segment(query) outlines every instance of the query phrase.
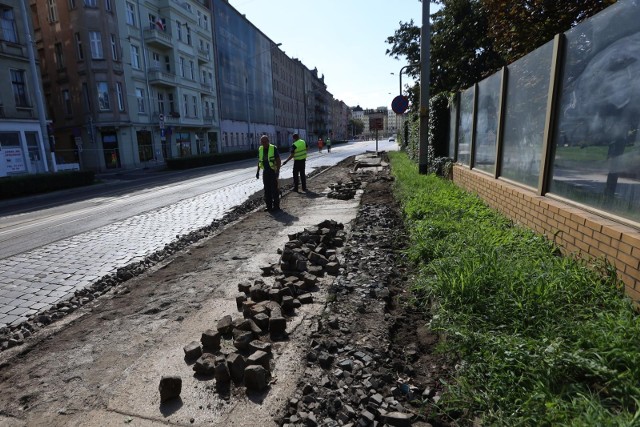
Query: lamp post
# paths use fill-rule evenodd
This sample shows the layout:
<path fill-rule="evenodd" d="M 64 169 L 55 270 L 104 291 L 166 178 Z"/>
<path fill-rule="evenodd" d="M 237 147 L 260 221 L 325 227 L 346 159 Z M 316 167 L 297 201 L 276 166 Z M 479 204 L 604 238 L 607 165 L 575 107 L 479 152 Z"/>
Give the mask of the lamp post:
<path fill-rule="evenodd" d="M 272 45 L 267 49 L 261 51 L 248 58 L 247 57 L 245 68 L 245 95 L 247 115 L 247 141 L 251 147 L 252 144 L 251 131 L 251 121 L 249 99 L 248 74 L 249 62 L 250 61 L 266 52 L 269 52 L 273 49 L 278 47 L 282 45 L 282 43 L 279 43 Z"/>

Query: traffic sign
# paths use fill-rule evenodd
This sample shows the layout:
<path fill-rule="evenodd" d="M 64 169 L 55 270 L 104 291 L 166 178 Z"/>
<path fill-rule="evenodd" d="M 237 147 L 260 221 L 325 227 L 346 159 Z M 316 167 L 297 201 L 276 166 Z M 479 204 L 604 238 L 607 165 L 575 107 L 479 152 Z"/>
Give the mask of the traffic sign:
<path fill-rule="evenodd" d="M 370 117 L 369 124 L 369 126 L 370 130 L 384 130 L 384 119 L 381 117 Z"/>
<path fill-rule="evenodd" d="M 401 95 L 397 95 L 393 100 L 391 106 L 392 106 L 392 110 L 397 114 L 402 114 L 407 110 L 409 103 L 408 97 Z"/>

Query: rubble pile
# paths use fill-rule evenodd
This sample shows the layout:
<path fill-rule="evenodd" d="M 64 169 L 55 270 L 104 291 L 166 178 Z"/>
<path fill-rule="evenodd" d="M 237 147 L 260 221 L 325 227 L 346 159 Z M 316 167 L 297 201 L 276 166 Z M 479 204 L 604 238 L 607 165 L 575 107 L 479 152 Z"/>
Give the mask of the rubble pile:
<path fill-rule="evenodd" d="M 327 195 L 328 198 L 332 198 L 342 200 L 349 200 L 354 198 L 357 190 L 361 188 L 361 180 L 352 180 L 351 182 L 345 183 L 339 182 L 330 186 L 330 191 Z"/>
<path fill-rule="evenodd" d="M 203 332 L 199 341 L 192 341 L 183 348 L 185 361 L 192 365 L 196 375 L 215 379 L 215 388 L 226 398 L 232 384 L 246 387 L 247 392 L 260 392 L 267 388 L 271 379 L 272 365 L 272 342 L 287 338 L 287 317 L 294 315 L 297 307 L 314 302 L 312 292 L 318 289 L 319 279 L 326 274 L 335 275 L 341 271 L 337 251 L 343 246 L 346 238 L 343 225 L 332 220 L 326 220 L 315 226 L 289 236 L 289 241 L 278 251 L 281 256 L 278 264 L 262 267 L 263 277 L 272 277 L 273 283 L 270 287 L 263 279 L 256 279 L 251 283 L 238 283 L 238 293 L 235 298 L 238 311 L 242 311 L 242 317 L 227 315 L 218 321 L 215 329 L 210 329 Z"/>
<path fill-rule="evenodd" d="M 312 337 L 311 346 L 306 355 L 306 369 L 296 392 L 277 419 L 278 424 L 289 427 L 294 426 L 428 426 L 423 417 L 421 408 L 422 404 L 437 401 L 439 394 L 437 385 L 415 379 L 414 363 L 419 363 L 420 352 L 416 347 L 399 348 L 394 343 L 394 332 L 406 319 L 392 316 L 394 301 L 407 278 L 403 274 L 405 270 L 401 251 L 405 244 L 402 221 L 397 210 L 385 204 L 362 205 L 344 252 L 345 260 L 341 275 L 337 277 L 330 289 L 329 301 Z"/>

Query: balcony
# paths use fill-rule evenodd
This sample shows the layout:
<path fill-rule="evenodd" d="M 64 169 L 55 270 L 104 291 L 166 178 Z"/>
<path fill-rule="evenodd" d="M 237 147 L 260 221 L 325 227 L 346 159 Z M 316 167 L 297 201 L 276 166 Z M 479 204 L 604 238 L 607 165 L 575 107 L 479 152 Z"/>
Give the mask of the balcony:
<path fill-rule="evenodd" d="M 173 47 L 171 34 L 167 30 L 163 31 L 156 28 L 150 28 L 144 30 L 144 38 L 145 42 L 148 46 L 163 50 L 173 49 Z"/>
<path fill-rule="evenodd" d="M 158 68 L 149 68 L 148 71 L 149 84 L 155 86 L 171 88 L 176 86 L 176 78 L 175 74 L 163 71 Z"/>
<path fill-rule="evenodd" d="M 16 43 L 4 41 L 0 41 L 0 54 L 4 54 L 9 56 L 18 57 L 26 59 L 28 58 L 26 46 Z"/>
<path fill-rule="evenodd" d="M 198 48 L 198 60 L 200 64 L 205 63 L 210 61 L 210 53 L 208 50 L 200 48 Z"/>
<path fill-rule="evenodd" d="M 201 89 L 202 91 L 207 93 L 209 94 L 213 93 L 213 87 L 210 83 L 202 82 L 200 83 Z"/>

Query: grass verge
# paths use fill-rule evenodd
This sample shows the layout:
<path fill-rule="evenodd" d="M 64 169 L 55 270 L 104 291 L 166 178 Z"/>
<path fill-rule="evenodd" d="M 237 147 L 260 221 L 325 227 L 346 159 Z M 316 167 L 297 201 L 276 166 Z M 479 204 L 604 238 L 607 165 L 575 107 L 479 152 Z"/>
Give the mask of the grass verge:
<path fill-rule="evenodd" d="M 483 425 L 575 425 L 627 426 L 640 424 L 640 320 L 630 300 L 626 298 L 612 268 L 604 262 L 588 263 L 583 260 L 565 257 L 544 237 L 517 226 L 485 205 L 480 199 L 433 175 L 419 175 L 416 165 L 402 153 L 390 153 L 392 170 L 396 180 L 395 192 L 402 205 L 411 240 L 410 257 L 420 269 L 414 285 L 417 305 L 429 313 L 432 328 L 443 336 L 440 350 L 454 355 L 459 361 L 455 376 L 438 406 L 441 414 L 465 426 L 478 417 Z"/>

